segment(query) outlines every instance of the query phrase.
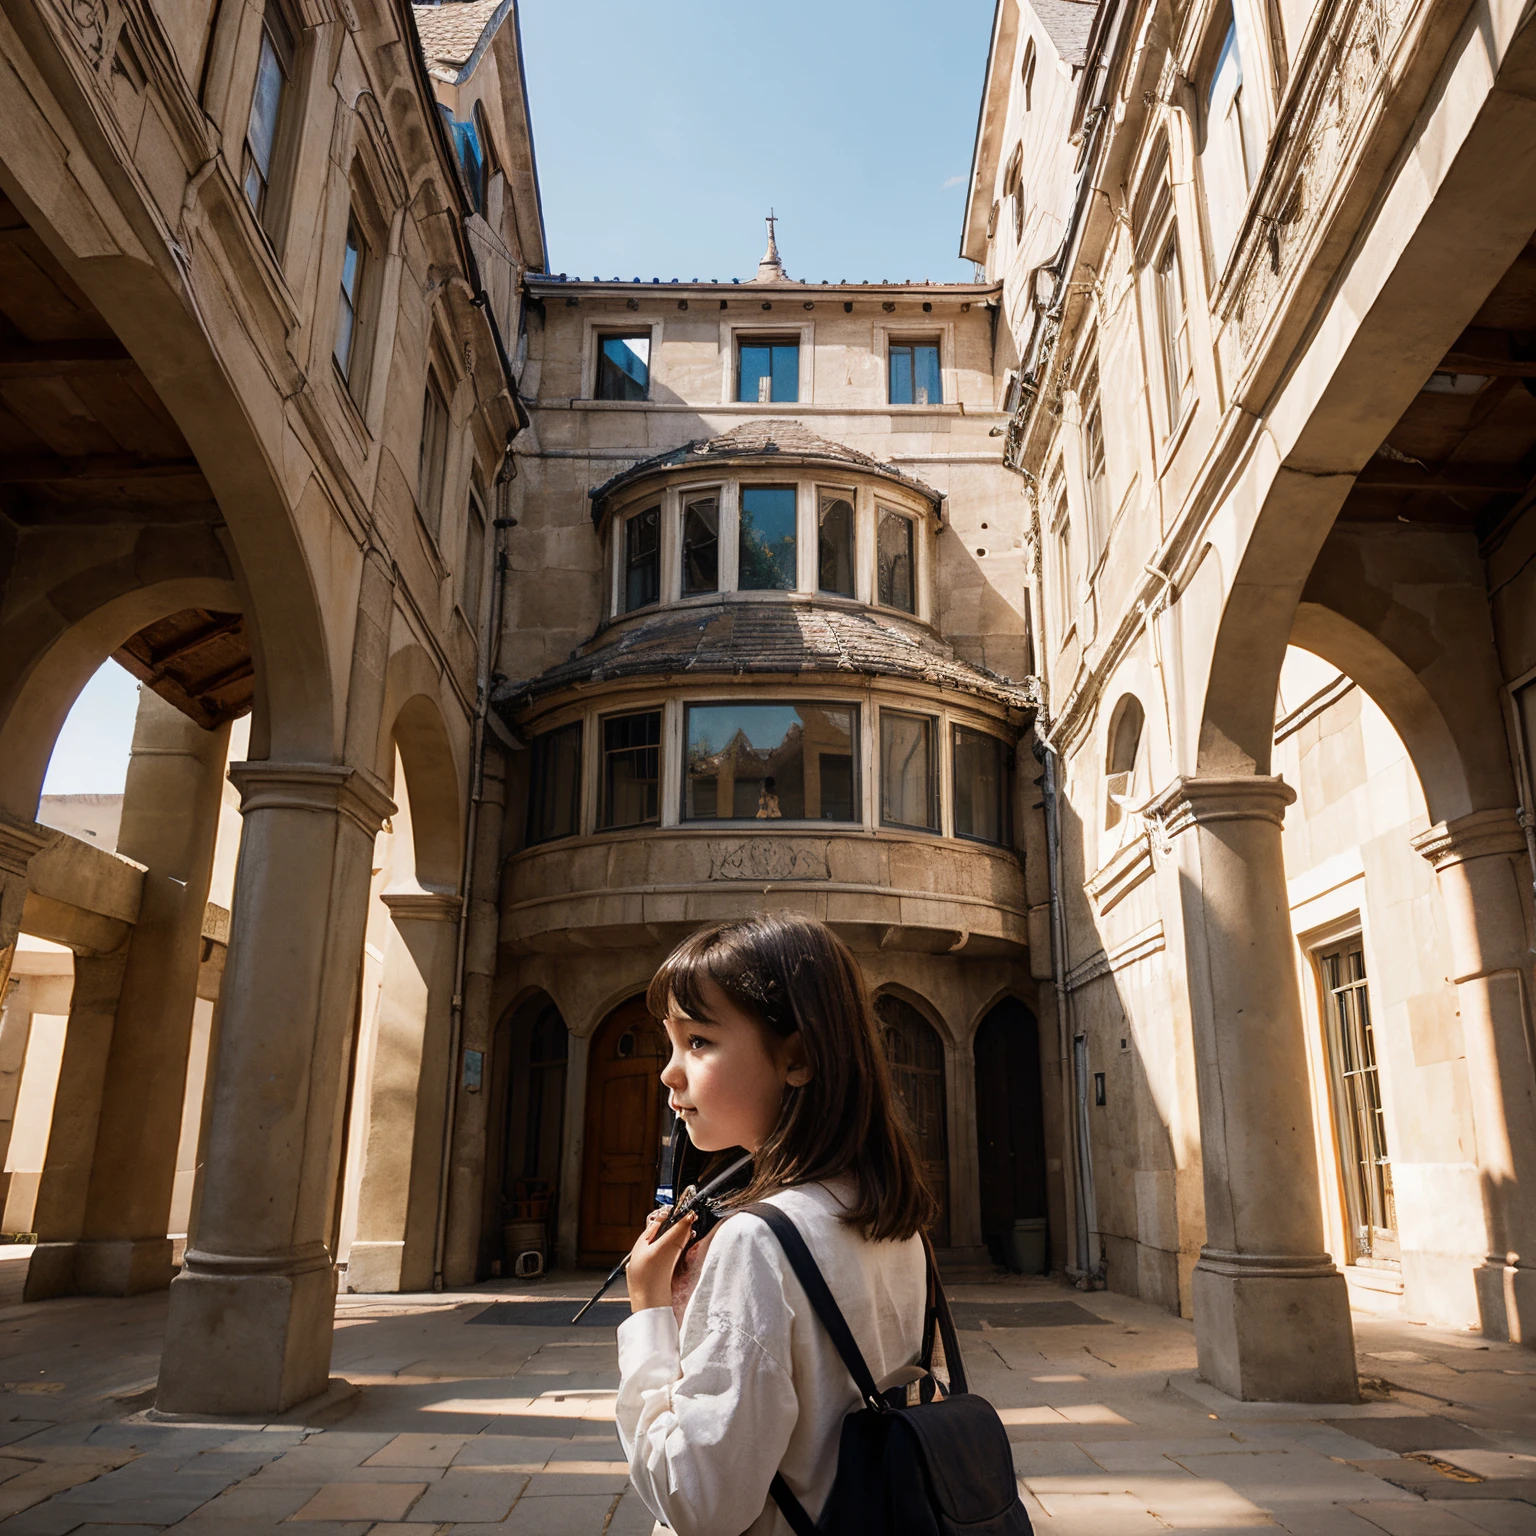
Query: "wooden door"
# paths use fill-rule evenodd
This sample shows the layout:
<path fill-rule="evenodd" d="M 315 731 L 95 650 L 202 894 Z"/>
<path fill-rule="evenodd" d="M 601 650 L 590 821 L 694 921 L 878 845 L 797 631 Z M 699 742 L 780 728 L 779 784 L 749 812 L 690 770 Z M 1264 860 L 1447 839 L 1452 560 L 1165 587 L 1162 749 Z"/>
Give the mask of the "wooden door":
<path fill-rule="evenodd" d="M 582 1265 L 610 1266 L 630 1250 L 655 1202 L 665 1091 L 658 1080 L 668 1054 L 665 1032 L 638 998 L 618 1008 L 597 1031 L 589 1057 L 585 1142 L 578 1255 Z"/>
<path fill-rule="evenodd" d="M 939 1216 L 929 1233 L 936 1248 L 949 1245 L 949 1181 L 944 1053 L 942 1041 L 915 1007 L 888 993 L 878 998 L 875 1004 L 883 1050 L 891 1070 L 894 1087 L 906 1111 L 927 1182 L 939 1205 Z"/>

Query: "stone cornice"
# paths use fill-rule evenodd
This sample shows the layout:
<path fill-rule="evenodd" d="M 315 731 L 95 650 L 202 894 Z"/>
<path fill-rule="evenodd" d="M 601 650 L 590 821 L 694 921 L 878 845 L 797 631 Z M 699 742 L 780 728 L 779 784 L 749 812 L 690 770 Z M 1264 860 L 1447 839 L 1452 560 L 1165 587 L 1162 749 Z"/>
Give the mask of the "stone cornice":
<path fill-rule="evenodd" d="M 1149 834 L 1144 831 L 1135 838 L 1116 851 L 1085 884 L 1085 889 L 1093 903 L 1096 913 L 1102 915 L 1111 910 L 1153 872 Z"/>
<path fill-rule="evenodd" d="M 1279 776 L 1257 775 L 1181 777 L 1146 804 L 1141 812 L 1159 821 L 1170 838 L 1196 825 L 1239 820 L 1265 820 L 1282 827 L 1285 810 L 1296 798 L 1296 792 Z"/>
<path fill-rule="evenodd" d="M 1481 857 L 1523 855 L 1527 852 L 1526 838 L 1519 824 L 1516 810 L 1511 807 L 1474 812 L 1449 822 L 1442 822 L 1413 838 L 1411 845 L 1439 871 Z"/>
<path fill-rule="evenodd" d="M 32 858 L 57 838 L 58 833 L 37 823 L 26 823 L 14 821 L 7 817 L 0 817 L 0 873 L 25 877 Z"/>
<path fill-rule="evenodd" d="M 459 918 L 463 905 L 461 898 L 453 893 L 422 892 L 385 892 L 380 898 L 396 922 L 407 921 L 452 922 Z"/>
<path fill-rule="evenodd" d="M 347 816 L 371 839 L 377 834 L 386 818 L 395 812 L 396 805 L 377 783 L 361 770 L 337 764 L 251 761 L 231 764 L 228 776 L 241 794 L 241 812 L 243 816 L 259 810 L 297 810 Z"/>

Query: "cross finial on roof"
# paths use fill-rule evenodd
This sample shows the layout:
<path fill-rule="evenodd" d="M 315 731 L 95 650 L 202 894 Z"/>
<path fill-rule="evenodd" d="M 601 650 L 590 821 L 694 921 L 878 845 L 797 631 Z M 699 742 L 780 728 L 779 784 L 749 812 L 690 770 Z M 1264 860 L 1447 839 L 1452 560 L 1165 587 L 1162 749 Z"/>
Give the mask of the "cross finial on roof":
<path fill-rule="evenodd" d="M 767 248 L 759 264 L 756 280 L 760 282 L 790 281 L 783 268 L 776 242 L 776 227 L 777 217 L 771 208 L 766 220 L 768 235 Z"/>

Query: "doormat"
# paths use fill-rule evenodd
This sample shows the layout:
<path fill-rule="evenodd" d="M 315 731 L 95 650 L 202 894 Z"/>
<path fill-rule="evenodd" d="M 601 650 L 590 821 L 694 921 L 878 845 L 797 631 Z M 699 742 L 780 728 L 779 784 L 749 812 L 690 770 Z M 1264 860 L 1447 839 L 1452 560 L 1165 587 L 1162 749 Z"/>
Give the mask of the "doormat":
<path fill-rule="evenodd" d="M 1037 1303 L 957 1301 L 950 1304 L 956 1328 L 967 1330 L 1018 1328 L 1047 1328 L 1102 1325 L 1108 1325 L 1108 1320 L 1071 1301 Z"/>
<path fill-rule="evenodd" d="M 544 1327 L 571 1327 L 572 1319 L 583 1304 L 583 1299 L 555 1300 L 529 1300 L 496 1301 L 466 1320 L 472 1324 Z M 578 1326 L 607 1328 L 612 1332 L 630 1313 L 629 1303 L 624 1300 L 603 1300 L 592 1307 Z"/>

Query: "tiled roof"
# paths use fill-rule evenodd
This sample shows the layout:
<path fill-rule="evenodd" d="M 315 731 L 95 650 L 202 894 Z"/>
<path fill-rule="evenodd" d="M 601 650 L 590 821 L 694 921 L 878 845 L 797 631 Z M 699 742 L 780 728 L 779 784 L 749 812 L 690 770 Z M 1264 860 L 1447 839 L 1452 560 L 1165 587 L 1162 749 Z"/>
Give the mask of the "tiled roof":
<path fill-rule="evenodd" d="M 835 673 L 902 678 L 955 690 L 1021 708 L 1032 708 L 1038 702 L 1032 689 L 955 657 L 953 649 L 922 627 L 869 611 L 807 603 L 724 602 L 661 612 L 604 641 L 601 635 L 534 680 L 502 683 L 492 701 L 509 718 L 539 698 L 568 687 L 641 676 Z"/>
<path fill-rule="evenodd" d="M 440 4 L 411 6 L 428 67 L 441 73 L 455 83 L 467 75 L 472 64 L 512 8 L 513 0 L 446 0 Z"/>
<path fill-rule="evenodd" d="M 920 481 L 864 453 L 821 437 L 791 420 L 753 420 L 712 439 L 693 441 L 676 449 L 642 460 L 617 474 L 589 493 L 594 503 L 594 518 L 599 514 L 602 502 L 613 492 L 634 481 L 662 470 L 776 457 L 788 462 L 832 462 L 847 465 L 900 483 L 926 497 L 937 510 L 943 495 Z"/>
<path fill-rule="evenodd" d="M 1075 67 L 1085 63 L 1089 38 L 1098 7 L 1097 0 L 1027 0 L 1064 62 Z"/>

